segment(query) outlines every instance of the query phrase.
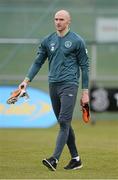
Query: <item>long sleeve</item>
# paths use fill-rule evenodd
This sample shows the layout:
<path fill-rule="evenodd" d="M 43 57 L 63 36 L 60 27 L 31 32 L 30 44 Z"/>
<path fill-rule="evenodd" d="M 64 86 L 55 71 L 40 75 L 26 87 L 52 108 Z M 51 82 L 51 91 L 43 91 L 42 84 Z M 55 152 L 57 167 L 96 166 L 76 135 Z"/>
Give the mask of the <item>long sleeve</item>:
<path fill-rule="evenodd" d="M 81 40 L 78 47 L 77 51 L 77 55 L 79 67 L 81 69 L 82 81 L 82 89 L 88 89 L 89 83 L 89 59 L 87 53 L 87 48 L 86 50 L 84 42 L 85 41 Z"/>
<path fill-rule="evenodd" d="M 34 61 L 30 68 L 26 77 L 27 78 L 31 81 L 32 81 L 36 74 L 37 74 L 44 63 L 47 57 L 47 53 L 45 45 L 44 47 L 44 42 L 42 42 L 39 47 L 39 48 L 36 59 Z"/>

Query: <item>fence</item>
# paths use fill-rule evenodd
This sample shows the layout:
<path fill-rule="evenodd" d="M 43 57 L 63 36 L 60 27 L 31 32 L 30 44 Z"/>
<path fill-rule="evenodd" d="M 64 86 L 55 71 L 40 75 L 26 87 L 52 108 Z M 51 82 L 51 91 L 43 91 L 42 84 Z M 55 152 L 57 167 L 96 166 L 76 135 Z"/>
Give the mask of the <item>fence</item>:
<path fill-rule="evenodd" d="M 87 46 L 89 50 L 90 64 L 90 76 L 91 82 L 100 82 L 113 84 L 111 83 L 118 81 L 118 77 L 117 68 L 118 67 L 117 54 L 118 43 L 98 43 L 94 41 L 87 41 Z M 29 45 L 33 45 L 36 47 L 38 46 L 39 40 L 40 39 L 33 38 L 29 39 L 25 38 L 0 38 L 0 44 L 1 46 L 4 45 L 4 47 L 10 45 L 18 46 L 19 48 L 19 45 L 23 46 L 23 48 Z M 13 74 L 14 72 L 15 67 L 11 69 L 13 70 L 11 71 L 6 73 L 2 73 L 0 77 L 0 80 L 8 80 L 12 81 L 21 80 L 24 78 L 24 75 L 20 74 Z M 42 74 L 42 75 L 36 77 L 34 81 L 41 80 L 47 81 L 47 76 L 46 74 Z M 10 67 L 10 65 L 12 60 L 8 60 L 5 65 Z M 2 68 L 2 64 L 1 62 L 0 68 Z M 3 61 L 3 65 L 5 62 L 6 61 Z M 17 60 L 17 55 L 16 57 L 16 62 Z"/>
<path fill-rule="evenodd" d="M 18 84 L 23 80 L 28 68 L 31 64 L 32 60 L 37 48 L 39 40 L 35 38 L 31 39 L 8 39 L 10 38 L 4 38 L 0 39 L 0 47 L 2 47 L 2 51 L 4 55 L 4 53 L 5 49 L 10 48 L 10 50 L 11 50 L 10 46 L 12 46 L 12 51 L 9 51 L 6 55 L 5 62 L 4 59 L 0 66 L 1 70 L 0 81 L 0 85 L 9 85 Z M 118 77 L 117 66 L 118 68 L 117 54 L 118 44 L 116 43 L 107 43 L 101 44 L 94 41 L 88 41 L 87 44 L 90 60 L 90 85 L 91 87 L 95 85 L 99 87 L 106 87 L 111 88 L 109 87 L 117 88 L 118 86 L 117 81 L 118 83 Z M 37 87 L 47 92 L 48 92 L 47 73 L 48 75 L 48 63 L 45 63 L 44 66 L 39 74 L 40 75 L 37 75 L 32 83 L 32 87 Z M 113 119 L 117 119 L 117 113 L 113 112 L 115 113 L 106 114 L 102 113 L 102 117 L 99 113 L 94 116 L 98 119 L 109 119 L 107 118 Z M 79 105 L 76 105 L 74 116 L 76 119 L 80 117 L 80 113 L 78 116 L 78 111 Z M 79 100 L 80 96 L 78 94 L 78 98 L 77 102 L 79 102 Z M 10 53 L 11 57 L 9 58 L 9 53 Z M 12 55 L 11 52 L 13 52 L 14 53 Z M 27 46 L 29 47 L 27 50 Z M 15 51 L 16 54 L 14 54 Z M 2 69 L 3 66 L 3 71 Z"/>

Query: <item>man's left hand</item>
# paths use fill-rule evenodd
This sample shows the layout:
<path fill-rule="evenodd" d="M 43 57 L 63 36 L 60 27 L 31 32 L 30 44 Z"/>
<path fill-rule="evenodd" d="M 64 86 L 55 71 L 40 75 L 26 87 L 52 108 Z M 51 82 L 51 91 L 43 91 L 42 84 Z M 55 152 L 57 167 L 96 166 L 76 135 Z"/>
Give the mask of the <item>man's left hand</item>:
<path fill-rule="evenodd" d="M 88 89 L 84 89 L 82 92 L 81 101 L 81 105 L 84 106 L 84 105 L 89 103 L 89 94 Z"/>

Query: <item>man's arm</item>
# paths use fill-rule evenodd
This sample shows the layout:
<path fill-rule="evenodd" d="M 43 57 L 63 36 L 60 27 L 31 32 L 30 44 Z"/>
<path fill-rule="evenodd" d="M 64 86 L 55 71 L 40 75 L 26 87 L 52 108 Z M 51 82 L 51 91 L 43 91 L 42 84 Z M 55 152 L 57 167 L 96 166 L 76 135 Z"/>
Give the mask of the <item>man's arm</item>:
<path fill-rule="evenodd" d="M 82 80 L 82 92 L 81 101 L 82 105 L 83 105 L 89 102 L 89 90 L 88 92 L 89 84 L 89 59 L 87 53 L 87 49 L 86 49 L 84 41 L 81 40 L 81 41 L 77 50 L 77 53 L 78 63 L 81 70 Z"/>
<path fill-rule="evenodd" d="M 24 87 L 25 90 L 29 82 L 31 82 L 42 66 L 47 58 L 47 53 L 46 48 L 44 44 L 44 42 L 42 42 L 39 48 L 39 50 L 37 54 L 37 56 L 30 68 L 28 72 L 28 73 L 23 81 L 19 86 L 20 90 L 21 89 Z"/>

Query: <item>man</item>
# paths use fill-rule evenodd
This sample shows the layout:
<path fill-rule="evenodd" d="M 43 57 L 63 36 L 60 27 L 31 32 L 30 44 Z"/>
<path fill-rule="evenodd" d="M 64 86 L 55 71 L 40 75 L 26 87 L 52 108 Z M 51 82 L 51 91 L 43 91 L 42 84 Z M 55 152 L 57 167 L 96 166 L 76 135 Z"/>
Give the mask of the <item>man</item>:
<path fill-rule="evenodd" d="M 30 81 L 31 82 L 34 77 L 38 72 L 41 67 L 47 58 L 49 63 L 49 88 L 52 105 L 53 109 L 58 121 L 60 128 L 58 135 L 55 149 L 53 155 L 49 158 L 44 159 L 42 162 L 49 170 L 55 171 L 62 152 L 65 144 L 67 144 L 69 151 L 71 155 L 71 159 L 67 166 L 63 167 L 67 170 L 72 169 L 78 169 L 82 167 L 82 163 L 79 155 L 77 149 L 75 142 L 75 137 L 74 132 L 71 126 L 72 116 L 74 108 L 77 95 L 79 81 L 80 75 L 80 69 L 82 76 L 82 89 L 81 104 L 83 105 L 89 102 L 88 87 L 88 58 L 84 43 L 81 37 L 75 33 L 70 31 L 69 27 L 71 19 L 69 12 L 65 10 L 60 10 L 55 14 L 54 19 L 55 24 L 56 32 L 55 32 L 48 36 L 42 41 L 36 58 L 23 82 L 19 86 L 20 89 L 23 85 L 25 89 Z"/>

